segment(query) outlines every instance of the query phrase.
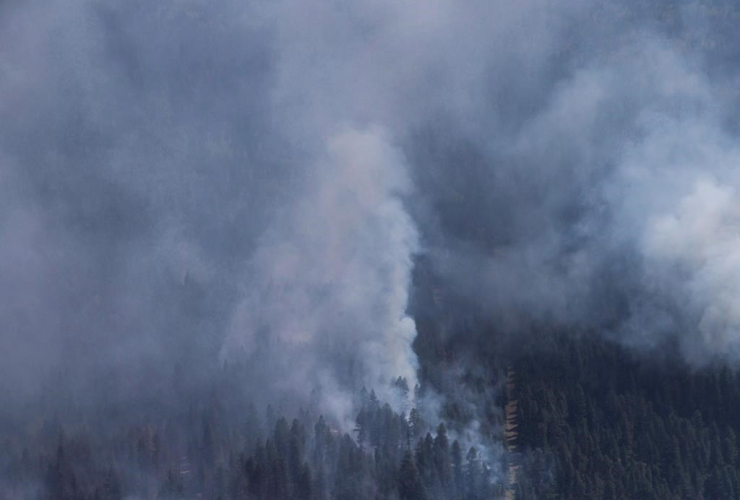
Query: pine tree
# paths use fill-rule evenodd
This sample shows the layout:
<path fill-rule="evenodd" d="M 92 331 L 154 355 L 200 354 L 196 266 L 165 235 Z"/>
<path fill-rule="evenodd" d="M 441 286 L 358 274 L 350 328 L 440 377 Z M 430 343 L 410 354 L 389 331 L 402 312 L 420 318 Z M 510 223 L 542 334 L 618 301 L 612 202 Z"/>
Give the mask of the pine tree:
<path fill-rule="evenodd" d="M 453 475 L 454 489 L 456 493 L 455 497 L 458 498 L 462 496 L 464 492 L 464 474 L 462 454 L 462 450 L 457 440 L 454 440 L 451 451 L 452 471 Z"/>
<path fill-rule="evenodd" d="M 356 418 L 356 422 L 355 431 L 357 434 L 357 442 L 362 449 L 367 438 L 367 434 L 366 425 L 367 416 L 365 408 L 363 407 L 358 414 Z"/>
<path fill-rule="evenodd" d="M 441 422 L 437 428 L 437 433 L 434 442 L 434 462 L 439 479 L 447 494 L 451 493 L 448 488 L 452 481 L 452 467 L 450 459 L 450 453 L 448 440 L 446 432 L 446 426 Z"/>
<path fill-rule="evenodd" d="M 478 453 L 475 447 L 471 447 L 466 456 L 466 463 L 464 471 L 464 477 L 466 488 L 466 498 L 473 500 L 479 498 L 480 492 L 481 467 L 479 462 Z"/>
<path fill-rule="evenodd" d="M 398 492 L 401 500 L 427 500 L 426 492 L 415 464 L 413 456 L 410 450 L 406 450 L 403 456 L 399 472 Z"/>

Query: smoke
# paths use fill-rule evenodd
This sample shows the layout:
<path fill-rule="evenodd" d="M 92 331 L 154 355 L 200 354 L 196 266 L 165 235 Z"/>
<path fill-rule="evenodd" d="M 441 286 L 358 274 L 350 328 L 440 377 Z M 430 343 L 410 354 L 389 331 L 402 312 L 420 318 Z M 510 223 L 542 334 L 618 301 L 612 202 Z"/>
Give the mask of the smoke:
<path fill-rule="evenodd" d="M 619 181 L 634 186 L 631 195 L 631 204 L 644 207 L 641 215 L 625 208 L 620 225 L 636 229 L 635 246 L 644 264 L 644 295 L 662 298 L 664 303 L 650 304 L 646 310 L 636 310 L 628 325 L 633 336 L 640 334 L 654 345 L 656 334 L 678 336 L 682 352 L 689 361 L 700 364 L 720 359 L 737 361 L 738 323 L 735 308 L 737 258 L 735 248 L 738 231 L 738 179 L 735 166 L 738 161 L 738 150 L 732 138 L 722 131 L 712 111 L 705 117 L 694 115 L 686 118 L 672 119 L 650 117 L 650 121 L 657 121 L 644 144 L 629 151 Z M 661 191 L 647 190 L 650 184 L 661 186 Z M 660 323 L 650 320 L 660 317 Z"/>
<path fill-rule="evenodd" d="M 639 349 L 654 350 L 674 341 L 691 364 L 739 358 L 738 231 L 740 214 L 736 107 L 738 103 L 736 56 L 740 43 L 728 17 L 676 0 L 647 7 L 638 2 L 452 1 L 219 1 L 111 2 L 77 0 L 64 2 L 6 2 L 0 5 L 0 174 L 0 388 L 11 414 L 50 385 L 63 384 L 79 404 L 94 407 L 100 398 L 134 399 L 168 392 L 164 380 L 181 377 L 194 386 L 208 378 L 211 365 L 246 355 L 252 367 L 248 390 L 265 399 L 280 397 L 303 405 L 312 393 L 323 411 L 341 425 L 350 425 L 353 392 L 366 384 L 399 408 L 404 406 L 389 382 L 402 375 L 413 387 L 419 362 L 411 346 L 418 331 L 408 310 L 415 261 L 423 255 L 451 302 L 513 338 L 533 329 L 594 331 Z M 442 399 L 465 383 L 470 371 L 456 366 L 443 376 Z M 457 398 L 482 420 L 480 392 L 464 389 Z M 450 329 L 448 336 L 486 335 Z"/>
<path fill-rule="evenodd" d="M 281 394 L 290 393 L 299 398 L 313 390 L 320 390 L 319 408 L 349 427 L 354 417 L 351 395 L 363 385 L 377 388 L 382 398 L 397 403 L 398 396 L 390 389 L 393 377 L 405 377 L 412 385 L 416 383 L 415 358 L 410 346 L 416 331 L 413 320 L 405 314 L 413 255 L 417 247 L 417 232 L 399 198 L 409 190 L 401 159 L 380 130 L 346 130 L 328 139 L 327 152 L 312 166 L 311 186 L 301 196 L 279 212 L 262 238 L 244 276 L 244 298 L 238 307 L 222 355 L 227 356 L 241 346 L 241 352 L 279 368 L 262 374 L 276 379 L 262 381 L 276 387 Z"/>
<path fill-rule="evenodd" d="M 179 11 L 174 5 L 157 6 L 92 2 L 7 4 L 3 3 L 0 99 L 5 117 L 0 131 L 2 210 L 0 217 L 0 266 L 2 305 L 2 379 L 9 396 L 25 401 L 52 386 L 67 385 L 95 408 L 95 397 L 116 394 L 124 401 L 156 394 L 183 364 L 189 366 L 189 381 L 196 383 L 210 358 L 216 359 L 237 291 L 233 274 L 249 253 L 290 170 L 278 131 L 272 130 L 263 101 L 270 86 L 267 48 L 257 29 L 244 24 L 244 10 L 228 4 L 211 13 L 195 4 Z M 6 407 L 7 411 L 20 409 L 21 404 Z"/>
<path fill-rule="evenodd" d="M 491 139 L 459 134 L 456 127 L 434 125 L 415 146 L 417 157 L 432 164 L 432 171 L 417 171 L 417 190 L 428 195 L 419 203 L 432 265 L 445 285 L 447 295 L 461 299 L 501 331 L 516 335 L 534 328 L 589 330 L 603 333 L 635 347 L 659 350 L 666 342 L 677 340 L 687 360 L 699 364 L 720 358 L 736 360 L 736 325 L 733 303 L 734 235 L 736 231 L 737 176 L 733 173 L 737 147 L 727 114 L 735 100 L 724 91 L 727 81 L 710 78 L 706 59 L 685 51 L 672 38 L 644 29 L 626 37 L 599 57 L 574 66 L 572 71 L 550 86 L 540 108 L 516 130 Z"/>

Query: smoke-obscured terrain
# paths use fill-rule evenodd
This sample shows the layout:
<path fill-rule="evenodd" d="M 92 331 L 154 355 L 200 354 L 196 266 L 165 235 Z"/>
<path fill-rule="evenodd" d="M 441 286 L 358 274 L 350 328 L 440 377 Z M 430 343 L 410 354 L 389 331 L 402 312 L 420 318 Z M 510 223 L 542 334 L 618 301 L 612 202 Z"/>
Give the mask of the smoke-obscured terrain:
<path fill-rule="evenodd" d="M 517 498 L 601 498 L 609 488 L 576 480 L 600 475 L 563 457 L 599 454 L 573 442 L 612 442 L 599 413 L 646 409 L 613 432 L 629 452 L 618 461 L 634 484 L 603 498 L 731 498 L 737 458 L 732 420 L 733 383 L 740 356 L 740 34 L 740 9 L 731 1 L 616 1 L 304 0 L 26 1 L 0 0 L 0 491 L 0 498 L 92 499 L 153 498 L 480 498 L 510 494 L 518 483 L 506 472 L 515 461 L 523 472 Z M 513 459 L 504 439 L 507 400 L 520 399 L 521 446 L 532 452 Z M 691 427 L 720 451 L 689 467 L 694 448 L 675 450 L 673 438 Z M 634 424 L 655 409 L 666 450 L 635 443 Z M 711 391 L 713 408 L 702 421 L 690 408 Z M 678 383 L 690 388 L 694 403 L 679 402 Z M 618 376 L 588 377 L 607 367 Z M 517 368 L 516 388 L 505 380 Z"/>

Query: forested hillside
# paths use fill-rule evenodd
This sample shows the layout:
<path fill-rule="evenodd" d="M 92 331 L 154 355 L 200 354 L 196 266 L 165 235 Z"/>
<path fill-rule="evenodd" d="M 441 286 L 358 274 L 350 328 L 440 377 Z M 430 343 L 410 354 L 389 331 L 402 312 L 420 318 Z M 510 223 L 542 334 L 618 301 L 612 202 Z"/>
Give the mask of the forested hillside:
<path fill-rule="evenodd" d="M 0 499 L 109 500 L 128 498 L 209 498 L 227 500 L 427 499 L 432 500 L 502 498 L 505 492 L 507 457 L 489 465 L 475 448 L 466 448 L 453 438 L 444 423 L 425 422 L 416 407 L 398 415 L 370 391 L 360 391 L 355 429 L 343 434 L 309 408 L 291 418 L 270 407 L 259 409 L 244 399 L 215 388 L 210 397 L 194 400 L 187 409 L 159 418 L 142 413 L 137 423 L 109 421 L 95 422 L 44 418 L 17 428 L 12 438 L 7 432 L 0 455 L 5 478 Z M 517 383 L 509 397 L 518 401 L 517 423 L 520 470 L 513 488 L 518 499 L 740 499 L 740 462 L 738 458 L 740 391 L 737 372 L 726 367 L 692 370 L 675 361 L 651 359 L 596 337 L 545 336 L 528 340 L 528 347 L 512 357 Z M 490 403 L 502 410 L 508 400 L 500 390 Z M 455 426 L 455 407 L 445 409 Z M 499 369 L 489 364 L 492 381 Z M 397 380 L 398 390 L 407 391 L 403 380 Z M 223 377 L 239 376 L 226 368 Z"/>
<path fill-rule="evenodd" d="M 740 499 L 740 463 L 738 459 L 738 436 L 740 432 L 740 381 L 737 372 L 725 367 L 696 370 L 668 361 L 634 355 L 611 343 L 588 338 L 577 340 L 563 336 L 543 350 L 522 356 L 516 363 L 518 378 L 516 393 L 519 403 L 519 444 L 527 450 L 518 490 L 519 499 L 676 499 Z"/>
<path fill-rule="evenodd" d="M 208 398 L 196 398 L 185 411 L 165 413 L 161 408 L 117 424 L 115 414 L 110 420 L 90 421 L 66 417 L 65 421 L 43 418 L 32 424 L 18 424 L 12 432 L 8 430 L 0 454 L 3 481 L 0 485 L 1 500 L 30 499 L 55 500 L 186 499 L 203 498 L 227 500 L 353 500 L 392 499 L 429 500 L 458 499 L 475 500 L 500 496 L 503 486 L 495 480 L 501 464 L 486 464 L 475 447 L 465 447 L 448 436 L 445 425 L 426 422 L 414 407 L 408 415 L 395 413 L 390 406 L 379 401 L 372 390 L 358 392 L 356 427 L 351 433 L 342 433 L 311 410 L 303 410 L 290 419 L 271 407 L 258 411 L 240 395 L 215 389 Z M 399 391 L 409 392 L 403 378 L 395 381 Z M 239 373 L 227 368 L 222 376 L 233 377 Z"/>

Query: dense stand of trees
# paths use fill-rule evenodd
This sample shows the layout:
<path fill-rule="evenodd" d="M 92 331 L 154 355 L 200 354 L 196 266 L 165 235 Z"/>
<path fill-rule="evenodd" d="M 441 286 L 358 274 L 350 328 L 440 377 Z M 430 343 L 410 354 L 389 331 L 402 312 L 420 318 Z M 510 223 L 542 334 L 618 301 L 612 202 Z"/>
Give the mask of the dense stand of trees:
<path fill-rule="evenodd" d="M 356 427 L 352 433 L 340 433 L 321 416 L 316 417 L 306 410 L 290 421 L 269 406 L 265 412 L 247 404 L 241 419 L 233 419 L 217 399 L 192 408 L 183 415 L 95 432 L 85 424 L 69 429 L 49 420 L 37 431 L 35 445 L 11 443 L 3 454 L 6 476 L 0 499 L 39 498 L 46 500 L 121 500 L 125 498 L 177 499 L 204 498 L 227 500 L 367 500 L 384 499 L 415 500 L 478 500 L 499 494 L 491 477 L 492 471 L 480 458 L 475 448 L 463 449 L 460 443 L 450 438 L 443 423 L 430 430 L 414 407 L 408 416 L 395 412 L 369 391 L 360 392 Z"/>
<path fill-rule="evenodd" d="M 740 500 L 740 371 L 711 359 L 702 369 L 687 365 L 669 341 L 650 351 L 629 349 L 594 332 L 555 333 L 538 324 L 525 332 L 503 333 L 494 325 L 478 322 L 474 313 L 463 315 L 464 308 L 441 290 L 438 297 L 432 295 L 435 285 L 426 274 L 417 273 L 417 289 L 422 291 L 415 315 L 420 334 L 413 345 L 419 357 L 421 376 L 454 401 L 454 389 L 445 391 L 444 367 L 473 367 L 472 375 L 464 375 L 467 390 L 477 390 L 476 399 L 485 398 L 485 387 L 492 387 L 509 368 L 517 375 L 511 399 L 517 400 L 517 453 L 507 456 L 509 462 L 519 466 L 515 491 L 517 500 Z M 504 390 L 497 391 L 493 405 L 501 409 L 508 403 Z"/>
<path fill-rule="evenodd" d="M 97 408 L 92 416 L 73 406 L 58 414 L 40 411 L 17 421 L 0 421 L 0 500 L 121 500 L 125 499 L 316 500 L 470 500 L 503 498 L 508 463 L 520 465 L 514 489 L 518 500 L 619 500 L 740 499 L 740 374 L 727 367 L 713 365 L 700 370 L 687 368 L 670 355 L 649 358 L 594 336 L 544 335 L 523 338 L 516 348 L 488 340 L 465 360 L 476 367 L 475 375 L 462 379 L 467 391 L 477 390 L 491 416 L 480 422 L 481 429 L 501 431 L 501 410 L 507 402 L 504 390 L 489 391 L 510 367 L 517 375 L 511 398 L 517 399 L 517 453 L 489 465 L 478 450 L 455 439 L 470 410 L 451 397 L 442 412 L 446 424 L 425 422 L 417 408 L 410 404 L 408 414 L 395 412 L 369 391 L 358 392 L 355 425 L 344 434 L 312 408 L 289 417 L 271 406 L 260 408 L 242 399 L 238 372 L 225 370 L 208 391 L 184 392 L 174 400 L 112 411 Z M 466 346 L 459 338 L 423 336 L 421 348 L 433 350 L 440 365 L 459 363 Z M 395 381 L 399 392 L 409 392 L 404 380 Z"/>
<path fill-rule="evenodd" d="M 522 500 L 549 499 L 615 500 L 620 499 L 662 500 L 681 499 L 740 499 L 740 462 L 738 456 L 740 425 L 740 376 L 726 367 L 710 367 L 697 371 L 670 361 L 634 355 L 616 345 L 593 338 L 575 339 L 564 336 L 544 350 L 521 356 L 516 364 L 517 384 L 514 397 L 518 399 L 519 443 L 525 449 L 517 497 Z"/>

